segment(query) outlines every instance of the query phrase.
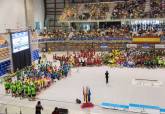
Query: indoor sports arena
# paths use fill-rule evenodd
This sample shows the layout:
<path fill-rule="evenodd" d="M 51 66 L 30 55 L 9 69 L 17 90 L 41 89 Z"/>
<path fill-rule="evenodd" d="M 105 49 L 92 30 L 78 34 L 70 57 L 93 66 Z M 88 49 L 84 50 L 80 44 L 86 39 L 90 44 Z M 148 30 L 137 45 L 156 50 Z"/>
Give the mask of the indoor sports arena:
<path fill-rule="evenodd" d="M 0 90 L 0 114 L 165 114 L 165 0 L 0 0 Z"/>

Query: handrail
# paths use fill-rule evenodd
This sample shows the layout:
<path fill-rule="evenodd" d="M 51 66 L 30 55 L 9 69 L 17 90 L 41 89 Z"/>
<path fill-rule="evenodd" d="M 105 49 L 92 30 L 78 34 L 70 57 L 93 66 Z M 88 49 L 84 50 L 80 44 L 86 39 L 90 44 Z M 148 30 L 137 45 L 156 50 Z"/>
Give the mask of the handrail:
<path fill-rule="evenodd" d="M 3 48 L 7 48 L 9 46 L 7 45 L 0 45 L 0 49 Z"/>
<path fill-rule="evenodd" d="M 69 23 L 74 22 L 104 22 L 108 21 L 111 22 L 120 21 L 124 22 L 129 21 L 142 20 L 154 20 L 165 21 L 165 18 L 142 18 L 138 17 L 140 18 L 136 18 L 130 19 L 129 18 L 123 19 L 113 19 L 109 18 L 111 19 L 97 20 L 59 20 L 59 22 L 67 22 L 65 23 L 71 22 Z"/>

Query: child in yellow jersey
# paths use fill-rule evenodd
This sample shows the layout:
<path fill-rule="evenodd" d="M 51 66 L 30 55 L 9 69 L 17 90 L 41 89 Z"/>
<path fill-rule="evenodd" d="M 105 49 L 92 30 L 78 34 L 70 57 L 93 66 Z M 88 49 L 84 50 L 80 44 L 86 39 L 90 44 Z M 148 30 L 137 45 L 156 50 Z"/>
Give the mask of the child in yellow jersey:
<path fill-rule="evenodd" d="M 26 80 L 27 84 L 30 84 L 30 79 L 28 79 Z"/>
<path fill-rule="evenodd" d="M 34 83 L 36 87 L 36 91 L 40 90 L 38 88 L 38 82 L 36 78 L 34 81 Z"/>
<path fill-rule="evenodd" d="M 44 80 L 42 79 L 40 79 L 41 87 L 42 89 L 44 86 Z"/>
<path fill-rule="evenodd" d="M 46 77 L 43 78 L 44 84 L 44 88 L 48 87 L 47 86 L 47 81 Z"/>
<path fill-rule="evenodd" d="M 41 83 L 39 78 L 37 81 L 37 82 L 39 90 L 40 92 L 41 88 Z"/>
<path fill-rule="evenodd" d="M 48 83 L 47 87 L 49 87 L 51 84 L 51 78 L 47 77 L 46 80 L 47 78 L 47 85 Z"/>
<path fill-rule="evenodd" d="M 39 92 L 41 89 L 41 84 L 39 79 L 37 81 L 36 79 L 37 82 L 37 86 Z"/>

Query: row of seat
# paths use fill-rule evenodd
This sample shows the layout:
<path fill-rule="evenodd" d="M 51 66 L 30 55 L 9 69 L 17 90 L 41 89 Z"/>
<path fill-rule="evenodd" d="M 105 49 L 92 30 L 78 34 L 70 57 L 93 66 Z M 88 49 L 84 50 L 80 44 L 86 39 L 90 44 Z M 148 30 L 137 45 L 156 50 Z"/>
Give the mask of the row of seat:
<path fill-rule="evenodd" d="M 118 41 L 123 42 L 121 41 L 126 42 L 130 42 L 133 40 L 130 38 L 121 38 L 107 37 L 98 37 L 94 38 L 90 37 L 74 37 L 69 40 L 72 40 L 80 41 L 89 40 L 95 40 L 99 41 L 97 40 L 104 41 L 102 40 L 109 41 Z"/>
<path fill-rule="evenodd" d="M 10 60 L 6 60 L 8 61 L 1 62 L 0 65 L 0 76 L 1 76 L 7 73 L 10 68 L 11 62 Z"/>
<path fill-rule="evenodd" d="M 37 40 L 40 42 L 49 41 L 64 41 L 66 39 L 64 38 L 43 38 L 45 39 L 41 39 Z"/>
<path fill-rule="evenodd" d="M 4 61 L 0 63 L 0 76 L 2 76 L 6 74 L 9 70 L 11 68 L 10 65 L 11 65 L 11 61 L 9 60 L 5 61 Z M 9 57 L 8 54 L 9 56 L 9 50 L 6 48 L 2 49 L 0 49 L 0 60 L 3 60 Z M 39 55 L 39 50 L 34 50 L 32 53 L 32 59 L 33 61 L 38 60 L 40 56 Z"/>
<path fill-rule="evenodd" d="M 39 50 L 36 50 L 32 51 L 32 59 L 33 61 L 38 60 L 40 56 L 39 55 Z"/>

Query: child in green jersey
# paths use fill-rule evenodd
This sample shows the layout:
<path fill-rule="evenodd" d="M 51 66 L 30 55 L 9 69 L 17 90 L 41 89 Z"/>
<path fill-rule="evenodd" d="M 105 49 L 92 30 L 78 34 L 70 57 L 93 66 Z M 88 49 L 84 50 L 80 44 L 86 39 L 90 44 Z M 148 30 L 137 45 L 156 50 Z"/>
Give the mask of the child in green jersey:
<path fill-rule="evenodd" d="M 10 82 L 8 81 L 6 81 L 4 85 L 5 86 L 6 94 L 9 94 L 10 93 L 9 89 L 10 91 Z"/>
<path fill-rule="evenodd" d="M 22 86 L 20 85 L 19 84 L 18 88 L 17 92 L 18 90 L 18 95 L 20 98 L 21 100 L 22 92 Z"/>
<path fill-rule="evenodd" d="M 31 92 L 32 100 L 35 100 L 36 94 L 36 89 L 35 85 L 32 85 L 31 88 Z"/>
<path fill-rule="evenodd" d="M 25 96 L 28 97 L 28 86 L 27 82 L 24 86 L 24 88 Z"/>
<path fill-rule="evenodd" d="M 27 88 L 28 92 L 28 99 L 31 100 L 31 88 L 29 84 Z"/>
<path fill-rule="evenodd" d="M 16 97 L 17 88 L 15 83 L 13 83 L 11 87 L 12 91 L 12 98 L 13 96 Z"/>

